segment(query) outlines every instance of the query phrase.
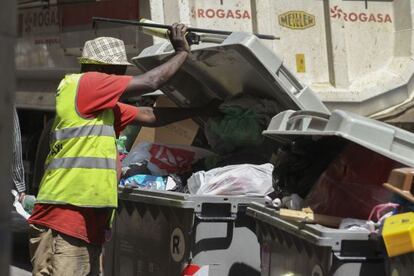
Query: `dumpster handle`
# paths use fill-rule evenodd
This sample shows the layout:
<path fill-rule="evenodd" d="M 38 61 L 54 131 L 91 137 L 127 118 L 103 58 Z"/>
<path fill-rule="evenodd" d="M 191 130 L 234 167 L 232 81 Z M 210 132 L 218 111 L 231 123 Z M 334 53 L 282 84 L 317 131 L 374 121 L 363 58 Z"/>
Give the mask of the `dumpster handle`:
<path fill-rule="evenodd" d="M 334 252 L 334 256 L 339 260 L 343 261 L 344 262 L 361 262 L 371 260 L 381 260 L 384 258 L 380 257 L 374 257 L 356 256 L 341 256 L 339 252 Z"/>
<path fill-rule="evenodd" d="M 199 214 L 196 214 L 196 217 L 199 222 L 213 222 L 211 223 L 218 222 L 234 222 L 236 219 L 236 215 L 228 217 L 215 217 L 203 216 Z"/>

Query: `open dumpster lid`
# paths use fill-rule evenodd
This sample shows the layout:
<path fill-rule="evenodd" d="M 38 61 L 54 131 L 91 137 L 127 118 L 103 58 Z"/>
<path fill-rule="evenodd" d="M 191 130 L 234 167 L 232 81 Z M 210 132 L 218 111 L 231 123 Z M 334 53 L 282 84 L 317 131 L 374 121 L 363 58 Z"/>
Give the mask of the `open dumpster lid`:
<path fill-rule="evenodd" d="M 337 136 L 355 143 L 408 166 L 414 167 L 414 134 L 388 124 L 351 113 L 340 110 L 334 110 L 331 115 L 322 114 L 317 112 L 297 111 L 288 110 L 280 113 L 272 119 L 267 129 L 262 133 L 268 137 L 283 142 L 288 142 L 302 136 L 318 137 L 331 136 Z"/>
<path fill-rule="evenodd" d="M 309 87 L 302 86 L 292 74 L 283 66 L 282 61 L 253 35 L 245 33 L 233 33 L 220 44 L 206 43 L 192 46 L 192 53 L 185 63 L 168 84 L 161 89 L 164 93 L 175 101 L 180 106 L 200 106 L 206 104 L 214 98 L 226 99 L 240 93 L 246 93 L 261 97 L 275 99 L 280 105 L 280 110 L 292 109 L 297 110 L 303 109 L 316 111 L 324 113 L 330 112 Z M 162 43 L 144 49 L 139 56 L 132 59 L 133 63 L 143 71 L 148 71 L 168 60 L 174 54 L 170 43 Z"/>

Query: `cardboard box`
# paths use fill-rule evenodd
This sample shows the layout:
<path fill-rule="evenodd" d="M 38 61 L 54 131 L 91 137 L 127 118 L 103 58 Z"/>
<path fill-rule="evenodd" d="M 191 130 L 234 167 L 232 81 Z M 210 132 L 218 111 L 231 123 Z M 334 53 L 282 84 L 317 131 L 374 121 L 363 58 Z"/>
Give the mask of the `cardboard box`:
<path fill-rule="evenodd" d="M 191 145 L 198 131 L 199 127 L 193 120 L 189 119 L 175 123 L 162 127 L 154 128 L 142 127 L 133 145 L 134 146 L 139 143 L 144 142 L 151 142 L 168 144 L 187 145 Z M 177 107 L 174 103 L 165 96 L 159 96 L 156 102 L 155 107 Z"/>
<path fill-rule="evenodd" d="M 307 208 L 301 211 L 281 208 L 279 211 L 279 213 L 281 217 L 294 219 L 308 223 L 312 223 L 319 224 L 330 227 L 338 228 L 343 218 L 313 213 L 312 211 Z"/>

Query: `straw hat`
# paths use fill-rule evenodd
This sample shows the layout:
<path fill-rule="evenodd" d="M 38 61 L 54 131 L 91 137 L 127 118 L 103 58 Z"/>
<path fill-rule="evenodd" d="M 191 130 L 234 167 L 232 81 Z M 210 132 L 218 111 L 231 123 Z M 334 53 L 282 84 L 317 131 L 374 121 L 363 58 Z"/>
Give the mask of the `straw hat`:
<path fill-rule="evenodd" d="M 409 201 L 414 203 L 414 187 L 413 183 L 414 177 L 414 168 L 400 168 L 398 169 L 394 169 L 391 173 L 387 182 L 383 184 L 384 187 L 393 192 L 399 195 Z"/>
<path fill-rule="evenodd" d="M 99 37 L 93 40 L 86 41 L 82 52 L 82 56 L 78 58 L 81 64 L 95 64 L 118 65 L 133 65 L 128 62 L 124 43 L 122 40 L 111 37 Z"/>

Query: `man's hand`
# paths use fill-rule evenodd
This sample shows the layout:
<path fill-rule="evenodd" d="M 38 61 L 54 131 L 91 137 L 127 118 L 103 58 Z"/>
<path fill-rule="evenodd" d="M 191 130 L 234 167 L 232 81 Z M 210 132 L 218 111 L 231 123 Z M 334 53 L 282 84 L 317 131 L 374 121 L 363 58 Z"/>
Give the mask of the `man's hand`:
<path fill-rule="evenodd" d="M 22 193 L 19 193 L 19 196 L 18 201 L 21 202 L 22 202 L 24 198 L 26 195 L 23 191 Z"/>
<path fill-rule="evenodd" d="M 163 107 L 157 108 L 145 107 L 141 107 L 135 118 L 135 123 L 136 123 L 142 126 L 151 127 L 157 127 L 164 126 L 168 124 L 180 121 L 185 119 L 202 116 L 206 118 L 213 117 L 221 115 L 219 108 L 221 101 L 217 99 L 215 99 L 205 106 L 196 108 L 175 108 Z"/>
<path fill-rule="evenodd" d="M 186 38 L 185 37 L 187 31 L 187 27 L 183 24 L 174 23 L 172 26 L 171 30 L 168 32 L 169 38 L 173 47 L 177 53 L 180 52 L 185 52 L 190 53 L 190 49 L 191 50 Z"/>
<path fill-rule="evenodd" d="M 169 32 L 170 41 L 176 52 L 176 54 L 169 60 L 163 64 L 143 74 L 134 77 L 129 83 L 122 96 L 123 99 L 137 96 L 160 89 L 180 68 L 188 57 L 190 51 L 190 47 L 185 37 L 187 27 L 182 24 L 174 24 Z"/>

